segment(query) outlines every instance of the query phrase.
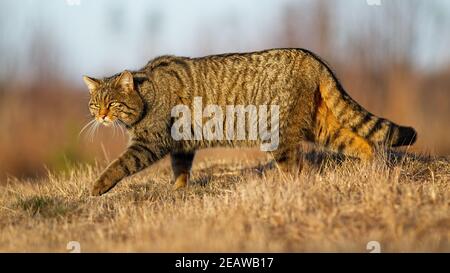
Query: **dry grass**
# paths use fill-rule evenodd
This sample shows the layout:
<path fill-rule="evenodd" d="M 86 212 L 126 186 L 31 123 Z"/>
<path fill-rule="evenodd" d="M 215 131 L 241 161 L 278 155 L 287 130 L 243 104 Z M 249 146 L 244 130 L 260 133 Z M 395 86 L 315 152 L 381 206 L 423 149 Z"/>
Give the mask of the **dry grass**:
<path fill-rule="evenodd" d="M 239 152 L 230 152 L 219 160 L 217 154 L 224 155 L 220 150 L 200 153 L 194 164 L 194 180 L 188 188 L 174 193 L 169 182 L 170 171 L 167 159 L 140 174 L 123 181 L 110 193 L 99 198 L 89 197 L 87 192 L 103 164 L 79 166 L 68 173 L 53 175 L 35 182 L 11 181 L 0 189 L 0 251 L 65 252 L 68 241 L 80 241 L 82 252 L 100 251 L 175 252 L 246 251 L 267 252 L 349 251 L 366 252 L 367 241 L 377 240 L 381 243 L 382 251 L 450 251 L 450 165 L 447 159 L 428 158 L 410 155 L 403 158 L 383 155 L 373 163 L 365 164 L 348 160 L 339 163 L 331 159 L 319 160 L 317 156 L 305 157 L 302 170 L 295 174 L 284 176 L 271 163 L 261 168 L 268 159 L 258 156 L 243 157 Z"/>

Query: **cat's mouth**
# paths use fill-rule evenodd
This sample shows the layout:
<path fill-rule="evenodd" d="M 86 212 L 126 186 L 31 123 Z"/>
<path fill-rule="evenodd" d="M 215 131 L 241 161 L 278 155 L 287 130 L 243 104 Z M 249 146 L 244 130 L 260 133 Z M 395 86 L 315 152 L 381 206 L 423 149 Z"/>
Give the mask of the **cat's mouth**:
<path fill-rule="evenodd" d="M 109 127 L 112 125 L 112 122 L 104 121 L 99 122 L 104 126 Z"/>
<path fill-rule="evenodd" d="M 97 122 L 102 125 L 108 127 L 110 127 L 113 123 L 113 121 L 108 117 L 104 118 L 97 118 Z"/>

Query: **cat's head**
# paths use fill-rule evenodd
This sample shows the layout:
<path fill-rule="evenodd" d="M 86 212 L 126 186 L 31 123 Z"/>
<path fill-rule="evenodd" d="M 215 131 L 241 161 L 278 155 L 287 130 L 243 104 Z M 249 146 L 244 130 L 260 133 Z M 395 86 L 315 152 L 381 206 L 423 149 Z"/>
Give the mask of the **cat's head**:
<path fill-rule="evenodd" d="M 110 78 L 100 80 L 85 76 L 82 77 L 89 90 L 90 94 L 89 107 L 91 115 L 95 118 L 95 120 L 105 126 L 109 126 L 116 122 L 121 122 L 127 125 L 131 125 L 138 121 L 141 116 L 143 109 L 143 103 L 142 99 L 137 91 L 134 87 L 133 78 L 132 74 L 128 71 L 125 71 L 117 76 Z"/>

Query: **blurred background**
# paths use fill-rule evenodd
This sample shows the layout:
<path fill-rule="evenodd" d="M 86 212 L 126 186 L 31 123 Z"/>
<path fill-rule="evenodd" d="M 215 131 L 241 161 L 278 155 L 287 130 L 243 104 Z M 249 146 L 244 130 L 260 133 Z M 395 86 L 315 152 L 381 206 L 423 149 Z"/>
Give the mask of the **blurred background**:
<path fill-rule="evenodd" d="M 419 140 L 412 150 L 437 155 L 450 155 L 450 2 L 443 0 L 424 0 L 420 1 L 352 0 L 293 1 L 283 0 L 230 0 L 224 1 L 190 0 L 131 1 L 119 0 L 67 0 L 25 1 L 1 0 L 0 5 L 0 181 L 5 181 L 8 177 L 31 178 L 44 175 L 46 170 L 61 171 L 79 163 L 112 158 L 125 148 L 126 136 L 107 128 L 101 129 L 93 140 L 77 134 L 89 119 L 87 104 L 89 94 L 82 81 L 83 74 L 98 77 L 107 76 L 125 69 L 139 69 L 150 59 L 163 54 L 181 55 L 193 57 L 217 53 L 253 51 L 277 47 L 298 47 L 307 48 L 319 54 L 332 66 L 352 97 L 372 112 L 401 124 L 410 125 L 418 130 Z"/>

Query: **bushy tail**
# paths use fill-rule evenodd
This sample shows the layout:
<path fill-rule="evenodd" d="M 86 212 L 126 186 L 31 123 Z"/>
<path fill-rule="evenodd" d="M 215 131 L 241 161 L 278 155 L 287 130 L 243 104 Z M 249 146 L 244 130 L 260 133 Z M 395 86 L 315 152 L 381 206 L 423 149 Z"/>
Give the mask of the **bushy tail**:
<path fill-rule="evenodd" d="M 375 116 L 362 107 L 349 96 L 342 87 L 334 75 L 332 71 L 328 68 L 321 78 L 320 85 L 320 93 L 327 106 L 335 116 L 341 124 L 350 129 L 365 139 L 369 140 L 373 143 L 395 147 L 406 145 L 412 145 L 416 140 L 416 131 L 411 127 L 400 126 L 389 120 Z"/>

